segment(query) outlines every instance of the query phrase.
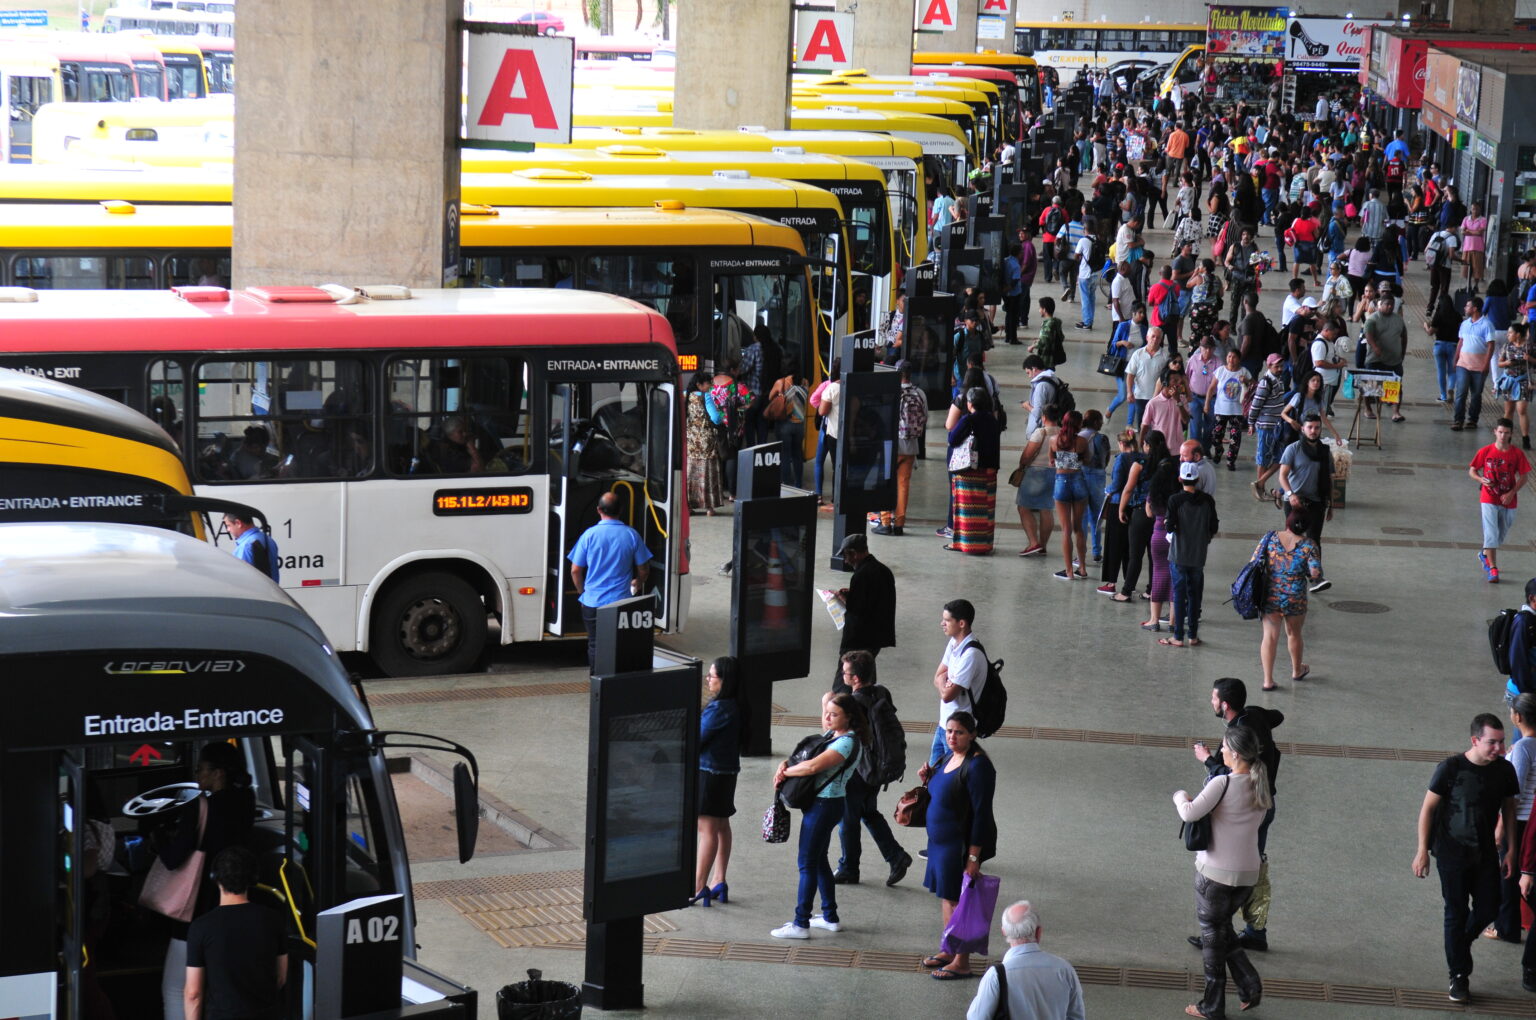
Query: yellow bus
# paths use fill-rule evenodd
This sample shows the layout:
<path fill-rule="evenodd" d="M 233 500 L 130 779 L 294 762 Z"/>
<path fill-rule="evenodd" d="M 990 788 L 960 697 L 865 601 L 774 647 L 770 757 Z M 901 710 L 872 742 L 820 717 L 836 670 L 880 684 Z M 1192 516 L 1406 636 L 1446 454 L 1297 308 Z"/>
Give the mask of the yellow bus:
<path fill-rule="evenodd" d="M 62 92 L 58 58 L 35 47 L 0 42 L 0 114 L 7 126 L 5 134 L 0 136 L 0 163 L 30 163 L 32 159 L 33 120 L 38 109 L 61 98 Z"/>
<path fill-rule="evenodd" d="M 823 87 L 797 86 L 790 91 L 790 102 L 795 111 L 838 109 L 862 110 L 931 116 L 948 120 L 960 127 L 973 160 L 989 152 L 991 133 L 985 106 L 980 115 L 967 101 L 901 92 L 861 91 L 854 87 L 829 85 Z"/>
<path fill-rule="evenodd" d="M 496 175 L 549 168 L 603 175 L 655 176 L 664 175 L 712 177 L 726 172 L 795 182 L 831 192 L 842 206 L 848 243 L 850 282 L 850 330 L 869 329 L 872 310 L 877 317 L 895 305 L 893 289 L 895 246 L 884 175 L 878 167 L 850 158 L 784 151 L 696 151 L 670 152 L 652 146 L 628 145 L 592 149 L 540 148 L 528 153 L 465 150 L 462 198 L 466 203 L 508 204 L 496 188 Z M 4 198 L 5 183 L 0 180 L 0 201 Z M 862 290 L 866 300 L 861 303 L 857 296 Z M 709 204 L 691 199 L 689 205 Z"/>
<path fill-rule="evenodd" d="M 1204 56 L 1206 47 L 1203 42 L 1197 45 L 1190 45 L 1176 57 L 1162 81 L 1158 90 L 1159 98 L 1172 95 L 1175 89 L 1183 96 L 1201 94 Z"/>
<path fill-rule="evenodd" d="M 929 97 L 956 99 L 971 105 L 978 119 L 985 119 L 989 126 L 992 147 L 1011 135 L 1009 130 L 1004 93 L 997 81 L 951 76 L 946 71 L 935 75 L 919 74 L 908 76 L 872 76 L 860 69 L 818 76 L 796 75 L 793 79 L 794 85 L 831 91 L 845 88 L 851 91 L 873 91 L 887 94 L 909 91 Z"/>
<path fill-rule="evenodd" d="M 765 151 L 780 150 L 841 156 L 873 165 L 885 175 L 888 200 L 899 249 L 898 261 L 905 268 L 927 259 L 926 228 L 918 229 L 918 210 L 926 208 L 926 185 L 924 175 L 917 170 L 924 160 L 922 146 L 910 140 L 872 131 L 794 130 L 771 131 L 712 131 L 670 127 L 575 127 L 569 146 L 540 146 L 544 149 L 578 148 L 589 149 L 636 145 L 672 152 L 691 151 Z M 466 149 L 462 154 L 466 171 L 491 153 Z"/>
<path fill-rule="evenodd" d="M 1013 75 L 1019 89 L 1019 101 L 1023 109 L 1035 114 L 1042 110 L 1042 95 L 1039 65 L 1035 59 L 1025 55 L 1001 53 L 993 50 L 984 50 L 976 53 L 950 52 L 913 52 L 913 64 L 918 66 L 986 67 L 1007 71 Z"/>
<path fill-rule="evenodd" d="M 743 326 L 765 325 L 784 351 L 785 363 L 814 381 L 825 375 L 818 356 L 818 315 L 802 237 L 795 229 L 757 216 L 718 209 L 694 209 L 670 199 L 635 208 L 468 208 L 461 220 L 462 285 L 469 287 L 571 287 L 628 296 L 661 311 L 673 326 L 681 371 L 688 373 L 728 361 L 741 346 Z M 230 205 L 174 206 L 14 204 L 0 216 L 0 284 L 41 290 L 138 289 L 230 285 L 233 211 Z"/>
<path fill-rule="evenodd" d="M 1081 70 L 1102 70 L 1121 61 L 1138 60 L 1153 65 L 1169 62 L 1191 45 L 1205 43 L 1206 24 L 1153 22 L 1119 23 L 1088 21 L 1020 21 L 1015 26 L 1015 48 L 1017 53 L 1031 56 L 1039 63 L 1057 68 L 1062 84 L 1070 84 Z"/>
<path fill-rule="evenodd" d="M 166 78 L 166 98 L 171 100 L 206 98 L 209 94 L 208 78 L 203 54 L 194 41 L 176 37 L 158 37 L 151 40 L 163 56 Z"/>

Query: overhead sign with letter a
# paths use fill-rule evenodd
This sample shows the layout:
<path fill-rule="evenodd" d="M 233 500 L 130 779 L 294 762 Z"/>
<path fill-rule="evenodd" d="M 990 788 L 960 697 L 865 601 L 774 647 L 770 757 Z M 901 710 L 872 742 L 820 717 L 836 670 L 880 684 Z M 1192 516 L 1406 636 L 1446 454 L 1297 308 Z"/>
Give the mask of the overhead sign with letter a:
<path fill-rule="evenodd" d="M 853 65 L 852 50 L 855 15 L 824 10 L 801 10 L 796 11 L 794 69 L 801 71 L 828 72 L 850 69 Z"/>
<path fill-rule="evenodd" d="M 917 0 L 916 8 L 918 15 L 916 29 L 920 31 L 935 32 L 949 32 L 957 30 L 957 9 L 959 0 Z"/>
<path fill-rule="evenodd" d="M 536 143 L 567 143 L 571 140 L 574 40 L 569 37 L 544 37 L 527 34 L 506 24 L 466 22 L 467 104 L 465 115 L 465 141 L 481 147 L 525 149 Z"/>

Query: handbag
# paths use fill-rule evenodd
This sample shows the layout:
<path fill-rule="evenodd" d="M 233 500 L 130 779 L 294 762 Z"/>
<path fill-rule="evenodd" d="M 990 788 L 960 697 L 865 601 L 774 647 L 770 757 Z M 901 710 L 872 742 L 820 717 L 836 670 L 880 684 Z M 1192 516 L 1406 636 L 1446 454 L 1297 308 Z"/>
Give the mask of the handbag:
<path fill-rule="evenodd" d="M 979 464 L 979 453 L 975 447 L 974 436 L 967 436 L 965 440 L 950 452 L 948 467 L 949 472 L 957 472 L 975 470 Z"/>
<path fill-rule="evenodd" d="M 962 892 L 942 936 L 940 946 L 941 951 L 957 954 L 968 953 L 988 955 L 992 922 L 1000 887 L 1000 880 L 997 876 L 979 875 L 962 877 Z"/>
<path fill-rule="evenodd" d="M 1022 486 L 1025 476 L 1026 466 L 1019 466 L 1012 471 L 1008 479 L 1008 484 L 1017 487 Z"/>
<path fill-rule="evenodd" d="M 1106 353 L 1101 355 L 1096 369 L 1096 373 L 1118 378 L 1124 375 L 1128 358 L 1113 354 Z"/>
<path fill-rule="evenodd" d="M 788 810 L 776 797 L 763 815 L 762 826 L 762 837 L 765 842 L 771 844 L 784 843 L 788 841 L 791 824 Z"/>
<path fill-rule="evenodd" d="M 141 906 L 174 920 L 191 922 L 203 876 L 206 869 L 206 853 L 195 849 L 175 870 L 170 869 L 156 856 L 143 885 L 139 899 Z M 207 797 L 199 796 L 198 843 L 201 843 L 207 821 Z"/>
<path fill-rule="evenodd" d="M 1208 851 L 1211 847 L 1213 828 L 1213 819 L 1215 805 L 1211 811 L 1199 819 L 1180 823 L 1180 837 L 1188 851 Z M 1230 785 L 1230 776 L 1226 776 L 1227 780 L 1217 802 L 1218 807 Z"/>
<path fill-rule="evenodd" d="M 926 815 L 931 799 L 927 786 L 923 784 L 909 790 L 898 799 L 892 815 L 897 824 L 905 827 L 926 828 Z"/>

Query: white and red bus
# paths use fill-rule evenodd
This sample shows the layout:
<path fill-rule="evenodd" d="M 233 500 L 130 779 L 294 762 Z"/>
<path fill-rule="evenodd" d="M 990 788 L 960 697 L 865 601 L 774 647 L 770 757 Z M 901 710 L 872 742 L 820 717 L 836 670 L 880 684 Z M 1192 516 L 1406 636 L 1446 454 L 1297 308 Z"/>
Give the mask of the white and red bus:
<path fill-rule="evenodd" d="M 0 307 L 0 366 L 72 383 L 151 414 L 178 444 L 197 493 L 261 508 L 280 548 L 281 585 L 316 619 L 337 651 L 367 651 L 389 675 L 449 674 L 471 668 L 489 643 L 529 642 L 584 633 L 565 557 L 582 532 L 597 522 L 596 500 L 610 489 L 623 498 L 622 518 L 642 533 L 654 554 L 647 587 L 657 598 L 656 626 L 669 633 L 683 628 L 688 607 L 687 521 L 678 368 L 672 331 L 663 314 L 629 299 L 569 289 L 419 291 L 396 301 L 321 288 L 263 288 L 240 292 L 195 287 L 156 291 L 9 291 Z"/>

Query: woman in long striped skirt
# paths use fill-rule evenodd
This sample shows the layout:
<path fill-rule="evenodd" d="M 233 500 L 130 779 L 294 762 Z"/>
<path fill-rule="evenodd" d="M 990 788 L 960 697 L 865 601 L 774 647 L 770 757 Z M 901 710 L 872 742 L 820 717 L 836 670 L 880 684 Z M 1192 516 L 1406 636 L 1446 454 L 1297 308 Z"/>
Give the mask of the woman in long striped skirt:
<path fill-rule="evenodd" d="M 966 392 L 967 412 L 948 433 L 949 448 L 957 451 L 969 447 L 970 456 L 966 465 L 958 465 L 952 458 L 951 467 L 962 467 L 950 472 L 955 515 L 952 541 L 944 548 L 974 555 L 991 555 L 993 548 L 997 476 L 1000 460 L 1000 430 L 993 414 L 991 396 L 984 387 L 973 387 Z"/>

